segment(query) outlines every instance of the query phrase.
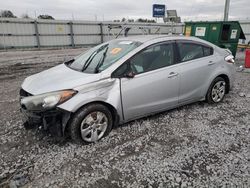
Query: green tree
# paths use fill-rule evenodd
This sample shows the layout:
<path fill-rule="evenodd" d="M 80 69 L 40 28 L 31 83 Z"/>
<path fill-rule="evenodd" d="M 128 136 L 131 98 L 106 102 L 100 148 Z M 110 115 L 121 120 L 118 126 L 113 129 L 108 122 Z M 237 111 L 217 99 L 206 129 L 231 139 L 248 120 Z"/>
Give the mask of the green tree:
<path fill-rule="evenodd" d="M 40 15 L 39 14 L 38 19 L 48 19 L 53 20 L 55 19 L 51 16 L 46 14 L 47 15 Z"/>
<path fill-rule="evenodd" d="M 2 12 L 1 10 L 0 17 L 11 18 L 18 18 L 9 10 L 3 10 Z"/>
<path fill-rule="evenodd" d="M 150 23 L 155 23 L 157 22 L 153 19 L 151 19 L 153 20 L 140 18 L 135 21 L 139 22 Z"/>

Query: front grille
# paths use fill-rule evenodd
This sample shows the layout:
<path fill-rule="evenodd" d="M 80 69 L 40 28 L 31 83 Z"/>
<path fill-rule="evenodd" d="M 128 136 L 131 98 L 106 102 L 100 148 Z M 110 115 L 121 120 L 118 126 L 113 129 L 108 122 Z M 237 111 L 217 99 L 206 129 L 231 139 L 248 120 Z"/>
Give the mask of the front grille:
<path fill-rule="evenodd" d="M 32 96 L 32 94 L 28 93 L 28 92 L 21 88 L 20 91 L 20 96 L 21 98 L 24 97 Z"/>

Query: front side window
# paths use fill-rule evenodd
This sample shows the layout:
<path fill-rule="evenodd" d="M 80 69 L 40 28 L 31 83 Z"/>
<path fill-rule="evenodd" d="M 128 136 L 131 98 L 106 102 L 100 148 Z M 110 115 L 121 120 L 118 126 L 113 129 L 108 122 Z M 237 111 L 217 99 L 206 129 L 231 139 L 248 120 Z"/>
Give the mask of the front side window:
<path fill-rule="evenodd" d="M 150 71 L 169 66 L 174 64 L 174 53 L 173 44 L 169 43 L 170 44 L 160 44 L 148 47 L 134 56 L 130 59 L 130 63 L 132 71 L 136 74 L 138 74 Z"/>
<path fill-rule="evenodd" d="M 113 72 L 112 77 L 117 78 L 119 78 L 125 76 L 125 75 L 130 69 L 129 68 L 129 64 L 130 63 L 126 62 L 124 63 L 117 69 Z"/>
<path fill-rule="evenodd" d="M 177 45 L 179 50 L 180 60 L 182 62 L 188 61 L 200 58 L 214 54 L 212 48 L 204 46 L 199 44 L 184 42 L 178 42 Z"/>
<path fill-rule="evenodd" d="M 90 49 L 90 50 L 74 59 L 68 66 L 73 69 L 84 72 L 89 73 L 97 73 L 102 71 L 106 69 L 114 63 L 134 49 L 141 45 L 141 43 L 140 42 L 125 40 L 113 40 Z"/>

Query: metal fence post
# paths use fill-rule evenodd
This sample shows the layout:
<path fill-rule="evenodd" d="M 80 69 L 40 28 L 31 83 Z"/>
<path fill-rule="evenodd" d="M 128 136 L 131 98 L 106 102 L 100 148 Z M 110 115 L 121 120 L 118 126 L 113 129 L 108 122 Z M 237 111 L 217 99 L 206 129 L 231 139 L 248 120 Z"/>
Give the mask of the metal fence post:
<path fill-rule="evenodd" d="M 73 21 L 69 22 L 70 30 L 71 42 L 71 46 L 74 48 L 75 47 L 74 38 L 73 26 L 73 22 L 71 22 Z"/>
<path fill-rule="evenodd" d="M 4 50 L 6 50 L 5 37 L 4 30 L 2 34 L 3 40 L 3 44 Z M 1 19 L 1 23 L 3 27 L 1 28 L 4 28 L 3 19 Z"/>
<path fill-rule="evenodd" d="M 98 24 L 100 25 L 100 29 L 101 43 L 105 42 L 104 41 L 103 30 L 103 23 Z"/>
<path fill-rule="evenodd" d="M 37 44 L 38 49 L 40 49 L 40 40 L 39 36 L 38 25 L 37 20 L 34 21 L 35 32 Z"/>

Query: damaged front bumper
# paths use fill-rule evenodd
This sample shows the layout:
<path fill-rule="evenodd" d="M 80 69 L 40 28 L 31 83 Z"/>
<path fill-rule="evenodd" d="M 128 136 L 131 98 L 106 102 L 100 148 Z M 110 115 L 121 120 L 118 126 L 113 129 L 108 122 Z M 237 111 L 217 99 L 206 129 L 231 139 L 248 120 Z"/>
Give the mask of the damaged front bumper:
<path fill-rule="evenodd" d="M 72 113 L 62 110 L 58 109 L 48 110 L 50 111 L 36 112 L 31 112 L 21 108 L 21 112 L 23 117 L 23 122 L 29 125 L 30 126 L 39 127 L 41 126 L 44 130 L 48 130 L 53 133 L 59 136 L 63 136 L 65 133 L 65 129 L 68 122 L 70 118 L 70 114 Z"/>
<path fill-rule="evenodd" d="M 27 109 L 24 105 L 20 104 L 21 105 L 21 109 L 20 110 L 22 114 L 22 119 L 24 123 L 27 127 L 41 127 L 45 130 L 49 130 L 52 133 L 57 135 L 58 136 L 64 136 L 65 132 L 66 126 L 70 118 L 71 114 L 70 112 L 66 111 L 56 107 L 52 109 L 48 110 L 44 110 L 38 111 L 40 110 L 33 111 L 27 110 Z M 20 94 L 20 98 L 26 97 L 30 96 L 30 94 L 21 89 Z"/>

